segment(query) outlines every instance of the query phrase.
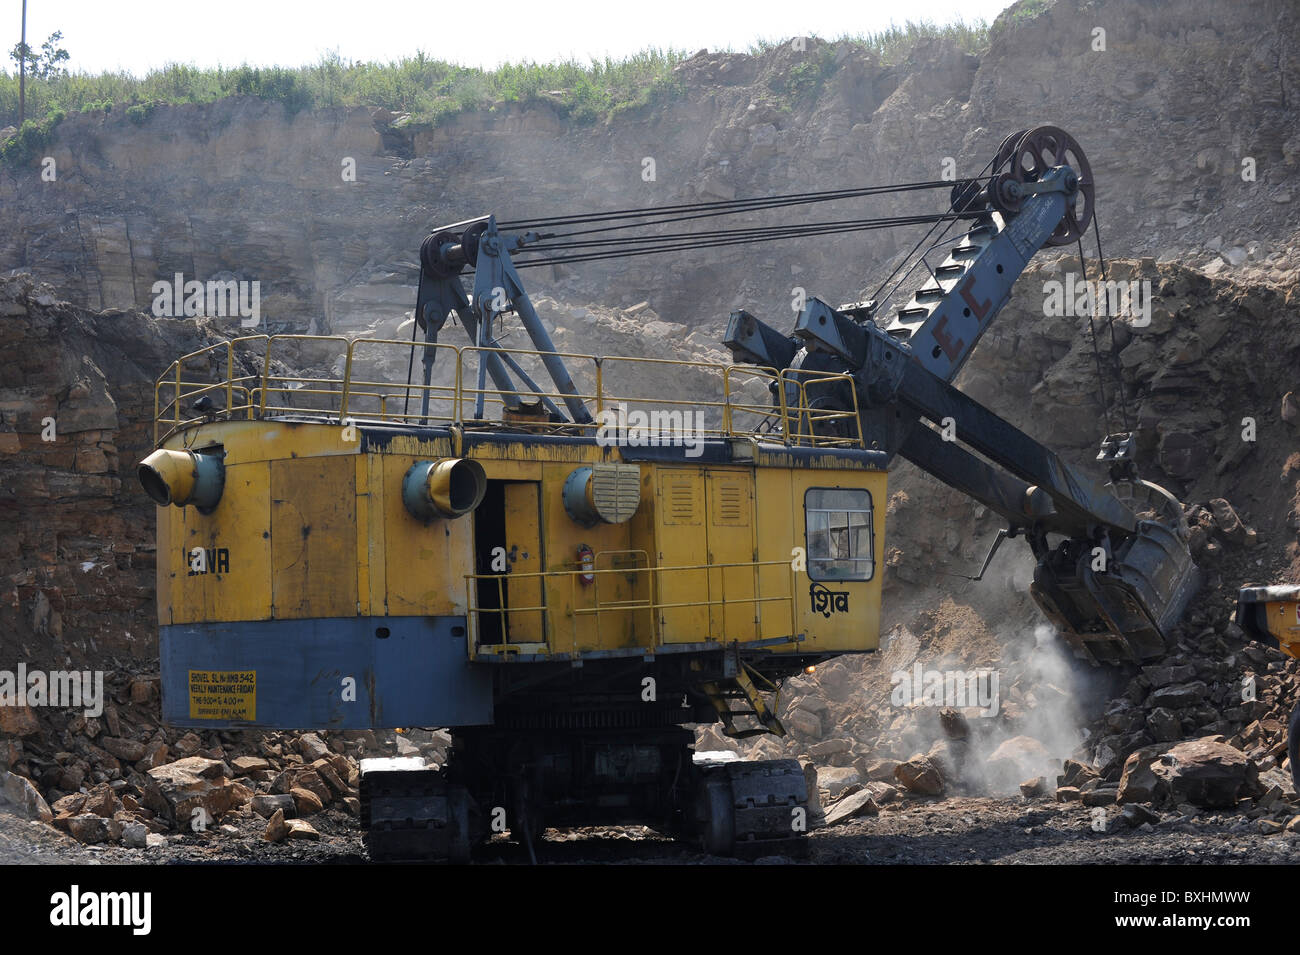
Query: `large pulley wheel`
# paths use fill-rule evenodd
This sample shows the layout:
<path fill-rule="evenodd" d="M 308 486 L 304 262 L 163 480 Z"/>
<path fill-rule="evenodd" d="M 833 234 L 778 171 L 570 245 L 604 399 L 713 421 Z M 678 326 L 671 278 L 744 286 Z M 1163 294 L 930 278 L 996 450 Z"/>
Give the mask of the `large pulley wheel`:
<path fill-rule="evenodd" d="M 424 269 L 434 278 L 445 279 L 459 274 L 464 267 L 447 261 L 443 254 L 443 247 L 460 242 L 460 235 L 452 231 L 442 231 L 429 235 L 422 243 L 420 249 L 420 262 Z"/>
<path fill-rule="evenodd" d="M 1078 177 L 1077 188 L 1072 198 L 1068 197 L 1064 217 L 1046 244 L 1050 246 L 1060 246 L 1074 243 L 1080 238 L 1092 221 L 1095 189 L 1089 164 L 1079 144 L 1066 132 L 1055 126 L 1041 126 L 1024 131 L 1006 157 L 1007 140 L 999 150 L 998 159 L 1003 162 L 1010 161 L 1010 167 L 1005 174 L 1021 185 L 1040 181 L 1053 167 L 1066 166 L 1072 168 Z"/>
<path fill-rule="evenodd" d="M 445 230 L 429 235 L 420 246 L 420 263 L 428 273 L 438 279 L 445 279 L 460 274 L 467 265 L 476 266 L 480 239 L 487 226 L 486 220 L 471 225 L 461 232 Z M 459 246 L 459 255 L 449 261 L 443 250 L 449 247 Z"/>

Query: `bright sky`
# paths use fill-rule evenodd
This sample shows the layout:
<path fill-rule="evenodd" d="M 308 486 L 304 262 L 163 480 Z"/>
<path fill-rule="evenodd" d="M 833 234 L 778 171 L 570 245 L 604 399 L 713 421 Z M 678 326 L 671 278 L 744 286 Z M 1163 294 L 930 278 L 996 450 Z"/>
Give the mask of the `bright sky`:
<path fill-rule="evenodd" d="M 784 0 L 749 0 L 736 4 L 707 0 L 490 0 L 481 3 L 379 0 L 318 0 L 314 2 L 278 2 L 274 0 L 131 0 L 121 4 L 100 0 L 27 0 L 27 41 L 35 50 L 55 30 L 61 30 L 73 73 L 122 69 L 139 75 L 173 61 L 206 67 L 239 64 L 297 66 L 313 63 L 326 51 L 336 50 L 344 59 L 386 62 L 421 50 L 435 58 L 483 67 L 528 59 L 538 62 L 625 55 L 650 46 L 688 50 L 731 48 L 744 51 L 753 40 L 812 35 L 833 38 L 846 33 L 873 32 L 908 19 L 941 23 L 983 19 L 990 23 L 1011 0 L 909 0 L 905 3 L 883 3 L 876 0 L 836 0 L 801 3 Z M 22 0 L 0 0 L 0 42 L 7 53 L 19 40 Z"/>

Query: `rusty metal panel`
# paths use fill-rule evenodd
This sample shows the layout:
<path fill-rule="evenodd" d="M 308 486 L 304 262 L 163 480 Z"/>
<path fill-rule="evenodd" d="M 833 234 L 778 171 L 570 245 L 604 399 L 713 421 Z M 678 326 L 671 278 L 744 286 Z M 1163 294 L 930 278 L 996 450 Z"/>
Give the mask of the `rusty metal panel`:
<path fill-rule="evenodd" d="M 357 565 L 355 463 L 350 457 L 320 457 L 271 461 L 271 562 L 273 615 L 278 618 L 355 616 L 357 612 Z"/>
<path fill-rule="evenodd" d="M 537 574 L 544 570 L 540 526 L 540 482 L 508 482 L 504 486 L 506 539 L 504 543 L 509 571 L 512 575 Z M 543 610 L 510 610 L 506 615 L 508 643 L 544 642 L 545 638 Z M 509 607 L 534 608 L 543 606 L 543 587 L 541 577 L 513 577 L 509 580 L 508 603 Z"/>
<path fill-rule="evenodd" d="M 707 603 L 709 591 L 709 573 L 701 566 L 706 562 L 707 540 L 705 517 L 704 474 L 702 468 L 658 468 L 657 473 L 657 565 L 660 569 L 656 576 L 655 601 L 660 606 L 659 617 L 661 640 L 666 643 L 694 643 L 710 639 L 710 615 Z M 686 570 L 665 569 L 674 567 L 690 567 Z"/>
<path fill-rule="evenodd" d="M 742 564 L 747 566 L 715 566 L 709 573 L 710 627 L 712 639 L 725 641 L 754 639 L 756 635 L 756 605 L 754 601 L 757 592 L 758 568 L 753 565 L 755 550 L 753 520 L 753 474 L 749 471 L 709 469 L 705 474 L 708 496 L 708 562 L 712 565 Z"/>

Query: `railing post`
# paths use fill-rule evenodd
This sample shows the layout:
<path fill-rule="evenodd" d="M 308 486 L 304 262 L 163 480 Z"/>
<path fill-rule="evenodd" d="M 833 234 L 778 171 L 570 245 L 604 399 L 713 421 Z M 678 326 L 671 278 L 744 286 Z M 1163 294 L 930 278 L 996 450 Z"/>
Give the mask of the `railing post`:
<path fill-rule="evenodd" d="M 345 366 L 340 407 L 340 424 L 344 424 L 348 409 L 354 346 L 357 340 L 353 340 L 348 343 L 345 360 Z"/>
<path fill-rule="evenodd" d="M 266 343 L 266 350 L 264 356 L 264 363 L 261 386 L 261 393 L 259 405 L 259 415 L 264 417 L 266 412 L 266 407 L 267 393 L 269 390 L 269 372 L 271 356 L 271 347 L 274 336 L 268 336 Z"/>
<path fill-rule="evenodd" d="M 736 366 L 729 364 L 724 371 L 724 378 L 723 433 L 728 437 L 733 437 L 731 398 L 731 371 Z"/>
<path fill-rule="evenodd" d="M 463 415 L 462 411 L 463 401 L 462 383 L 463 373 L 462 365 L 463 361 L 463 351 L 460 347 L 452 346 L 456 353 L 456 357 L 453 387 L 453 419 L 455 424 L 463 425 Z"/>
<path fill-rule="evenodd" d="M 791 446 L 790 436 L 791 425 L 788 404 L 786 397 L 785 382 L 785 370 L 780 370 L 777 376 L 777 388 L 780 401 L 779 403 L 782 418 L 784 439 L 786 446 Z"/>
<path fill-rule="evenodd" d="M 577 578 L 580 571 L 576 570 L 569 573 L 570 585 L 571 590 L 570 603 L 571 611 L 570 615 L 571 623 L 572 645 L 571 652 L 576 656 L 578 653 L 578 644 L 577 621 L 578 617 L 576 596 L 577 592 Z"/>

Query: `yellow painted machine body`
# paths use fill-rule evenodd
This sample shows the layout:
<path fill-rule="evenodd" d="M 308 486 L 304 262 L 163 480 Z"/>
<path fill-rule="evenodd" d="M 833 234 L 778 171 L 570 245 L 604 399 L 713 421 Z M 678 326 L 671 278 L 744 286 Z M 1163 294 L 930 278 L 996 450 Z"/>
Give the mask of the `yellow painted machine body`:
<path fill-rule="evenodd" d="M 871 451 L 844 441 L 803 447 L 722 431 L 688 448 L 619 446 L 591 435 L 434 422 L 255 413 L 176 423 L 159 447 L 219 459 L 225 480 L 215 507 L 159 507 L 157 581 L 166 719 L 175 724 L 344 727 L 490 724 L 499 665 L 587 664 L 623 658 L 636 660 L 737 649 L 810 660 L 878 648 L 887 475 Z M 484 480 L 476 507 L 462 516 L 416 515 L 403 491 L 414 468 L 452 461 L 472 462 Z"/>
<path fill-rule="evenodd" d="M 1244 586 L 1239 593 L 1236 621 L 1251 638 L 1276 648 L 1292 658 L 1300 658 L 1300 585 Z"/>

